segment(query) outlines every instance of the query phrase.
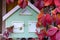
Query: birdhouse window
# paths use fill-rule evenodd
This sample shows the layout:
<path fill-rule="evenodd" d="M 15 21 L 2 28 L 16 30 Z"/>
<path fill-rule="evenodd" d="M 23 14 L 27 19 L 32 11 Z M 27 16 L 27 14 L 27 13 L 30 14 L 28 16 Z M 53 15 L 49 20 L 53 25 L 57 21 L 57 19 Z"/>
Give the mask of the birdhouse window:
<path fill-rule="evenodd" d="M 31 11 L 26 8 L 24 9 L 20 12 L 20 15 L 32 15 L 31 12 Z"/>
<path fill-rule="evenodd" d="M 20 33 L 24 32 L 24 23 L 22 22 L 13 22 L 14 28 L 13 32 L 16 33 Z"/>
<path fill-rule="evenodd" d="M 30 21 L 28 24 L 28 28 L 29 32 L 36 32 L 36 21 Z"/>

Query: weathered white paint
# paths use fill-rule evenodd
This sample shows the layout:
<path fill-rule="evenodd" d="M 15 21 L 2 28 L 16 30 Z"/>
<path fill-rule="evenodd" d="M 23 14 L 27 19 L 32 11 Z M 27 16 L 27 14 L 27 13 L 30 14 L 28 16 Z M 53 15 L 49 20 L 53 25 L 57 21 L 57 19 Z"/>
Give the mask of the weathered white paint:
<path fill-rule="evenodd" d="M 5 20 L 17 10 L 20 8 L 18 5 L 13 8 L 13 9 L 3 16 L 2 20 L 4 21 Z M 40 12 L 34 5 L 29 2 L 28 1 L 28 6 L 29 6 L 38 13 L 40 13 Z"/>
<path fill-rule="evenodd" d="M 37 9 L 34 5 L 29 2 L 28 1 L 28 5 L 34 10 L 39 13 L 40 13 L 39 9 Z"/>
<path fill-rule="evenodd" d="M 17 6 L 13 8 L 13 9 L 3 16 L 2 20 L 4 21 L 6 19 L 18 9 L 20 8 L 18 5 Z"/>

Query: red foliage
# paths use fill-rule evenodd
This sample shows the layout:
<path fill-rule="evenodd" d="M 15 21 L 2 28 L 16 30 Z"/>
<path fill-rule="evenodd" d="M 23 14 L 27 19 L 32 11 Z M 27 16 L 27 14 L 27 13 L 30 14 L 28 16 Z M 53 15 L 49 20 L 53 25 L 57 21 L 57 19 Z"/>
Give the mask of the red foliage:
<path fill-rule="evenodd" d="M 44 0 L 44 6 L 47 6 L 54 5 L 54 0 Z"/>
<path fill-rule="evenodd" d="M 9 6 L 10 3 L 14 3 L 14 0 L 6 0 L 6 2 Z"/>
<path fill-rule="evenodd" d="M 47 33 L 43 30 L 40 30 L 40 33 L 38 33 L 38 30 L 36 33 L 39 39 L 40 40 L 45 40 L 43 39 L 46 34 Z"/>
<path fill-rule="evenodd" d="M 52 28 L 48 29 L 47 34 L 47 36 L 49 36 L 51 40 L 56 40 L 56 35 L 58 28 L 56 27 L 50 27 Z"/>
<path fill-rule="evenodd" d="M 46 19 L 44 15 L 42 18 L 42 23 L 43 27 L 46 27 L 47 26 L 46 21 Z"/>
<path fill-rule="evenodd" d="M 57 12 L 59 12 L 60 14 L 60 7 L 58 7 L 56 8 Z"/>
<path fill-rule="evenodd" d="M 10 4 L 10 0 L 6 0 L 6 3 L 9 4 Z"/>
<path fill-rule="evenodd" d="M 43 0 L 35 0 L 35 1 L 34 5 L 40 10 L 44 7 L 44 3 Z"/>
<path fill-rule="evenodd" d="M 57 14 L 56 19 L 56 24 L 59 25 L 60 25 L 60 14 Z"/>
<path fill-rule="evenodd" d="M 28 0 L 18 0 L 18 4 L 22 9 L 26 7 L 28 4 Z"/>
<path fill-rule="evenodd" d="M 60 7 L 60 0 L 54 0 L 55 6 Z"/>
<path fill-rule="evenodd" d="M 39 28 L 40 26 L 39 22 L 37 22 L 36 27 Z"/>
<path fill-rule="evenodd" d="M 60 40 L 60 32 L 59 30 L 56 34 L 56 40 Z"/>
<path fill-rule="evenodd" d="M 46 27 L 46 24 L 45 15 L 43 11 L 43 10 L 40 11 L 42 12 L 38 14 L 38 22 L 41 22 L 41 25 L 45 27 Z"/>
<path fill-rule="evenodd" d="M 11 3 L 14 3 L 14 0 L 10 0 Z"/>
<path fill-rule="evenodd" d="M 46 14 L 46 23 L 50 25 L 51 25 L 53 21 L 52 17 L 48 14 Z"/>

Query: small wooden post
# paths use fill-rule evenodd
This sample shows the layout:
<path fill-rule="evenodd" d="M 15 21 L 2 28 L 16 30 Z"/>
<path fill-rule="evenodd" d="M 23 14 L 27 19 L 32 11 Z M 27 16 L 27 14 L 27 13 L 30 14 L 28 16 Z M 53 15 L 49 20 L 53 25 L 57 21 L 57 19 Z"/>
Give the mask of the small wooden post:
<path fill-rule="evenodd" d="M 2 0 L 2 18 L 6 13 L 6 0 Z M 5 21 L 2 21 L 2 33 L 5 29 Z"/>

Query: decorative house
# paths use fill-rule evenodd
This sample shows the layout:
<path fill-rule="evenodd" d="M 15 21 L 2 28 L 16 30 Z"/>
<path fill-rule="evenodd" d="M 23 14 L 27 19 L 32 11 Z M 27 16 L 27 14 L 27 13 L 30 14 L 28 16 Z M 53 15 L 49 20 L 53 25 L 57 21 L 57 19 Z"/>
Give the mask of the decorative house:
<path fill-rule="evenodd" d="M 37 38 L 37 35 L 35 34 L 36 30 L 36 25 L 37 19 L 37 15 L 40 11 L 32 4 L 29 2 L 28 1 L 28 5 L 25 9 L 21 9 L 18 5 L 16 6 L 6 14 L 3 16 L 3 21 L 5 21 L 5 27 L 10 27 L 8 26 L 14 25 L 14 28 L 13 33 L 8 37 L 12 38 Z M 14 40 L 15 40 L 16 39 L 14 39 Z"/>

